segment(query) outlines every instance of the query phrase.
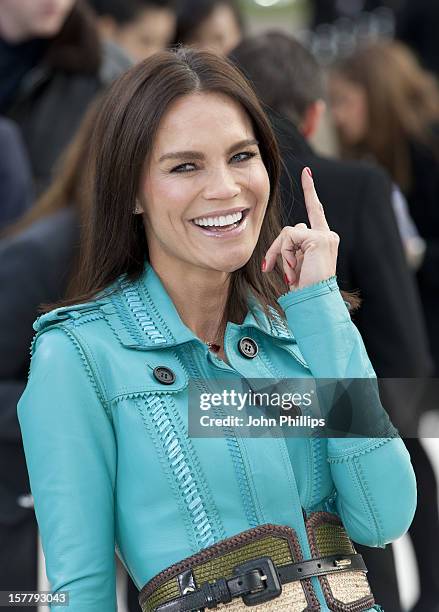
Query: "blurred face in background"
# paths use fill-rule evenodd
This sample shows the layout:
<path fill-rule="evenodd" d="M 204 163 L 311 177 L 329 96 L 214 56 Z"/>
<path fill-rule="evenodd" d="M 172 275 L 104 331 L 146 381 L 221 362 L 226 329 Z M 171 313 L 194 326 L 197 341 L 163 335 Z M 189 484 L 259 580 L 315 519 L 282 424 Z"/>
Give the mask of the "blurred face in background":
<path fill-rule="evenodd" d="M 361 85 L 349 80 L 338 73 L 332 73 L 329 82 L 329 99 L 334 122 L 340 137 L 342 141 L 349 145 L 354 145 L 359 143 L 365 136 L 368 129 L 368 111 L 366 91 Z"/>
<path fill-rule="evenodd" d="M 226 55 L 240 43 L 242 36 L 241 29 L 232 8 L 225 4 L 219 4 L 199 27 L 195 31 L 191 39 L 186 42 L 191 45 L 195 45 L 200 48 L 205 48 Z"/>
<path fill-rule="evenodd" d="M 139 14 L 137 19 L 123 26 L 115 26 L 112 35 L 114 42 L 118 45 L 136 62 L 142 61 L 151 55 L 166 48 L 172 41 L 175 29 L 176 19 L 174 14 L 171 10 L 164 8 L 147 8 Z"/>
<path fill-rule="evenodd" d="M 0 31 L 7 41 L 18 42 L 33 38 L 50 38 L 56 36 L 61 29 L 76 0 L 1 0 L 0 5 Z"/>

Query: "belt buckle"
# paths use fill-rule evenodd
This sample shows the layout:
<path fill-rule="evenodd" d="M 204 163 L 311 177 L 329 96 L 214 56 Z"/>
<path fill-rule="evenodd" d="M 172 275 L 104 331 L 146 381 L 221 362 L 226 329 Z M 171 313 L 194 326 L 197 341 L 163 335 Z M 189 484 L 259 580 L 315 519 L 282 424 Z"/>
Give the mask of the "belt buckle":
<path fill-rule="evenodd" d="M 252 606 L 269 601 L 279 596 L 282 591 L 282 587 L 275 565 L 270 557 L 262 557 L 248 561 L 239 565 L 234 568 L 234 576 L 256 570 L 261 571 L 261 581 L 264 587 L 263 589 L 242 596 L 243 603 L 248 606 Z"/>

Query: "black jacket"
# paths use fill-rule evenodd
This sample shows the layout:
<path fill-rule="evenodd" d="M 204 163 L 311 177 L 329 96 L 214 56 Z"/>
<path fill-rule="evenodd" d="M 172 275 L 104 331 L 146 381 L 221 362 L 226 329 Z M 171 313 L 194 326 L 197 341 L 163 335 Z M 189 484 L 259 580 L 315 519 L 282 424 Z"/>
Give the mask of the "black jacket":
<path fill-rule="evenodd" d="M 302 168 L 307 165 L 311 167 L 319 197 L 323 204 L 329 226 L 341 237 L 337 269 L 339 284 L 344 290 L 360 290 L 362 305 L 353 318 L 362 335 L 370 358 L 378 377 L 424 377 L 431 371 L 431 363 L 420 304 L 413 276 L 407 266 L 391 203 L 391 183 L 386 174 L 378 168 L 362 162 L 344 162 L 318 156 L 289 121 L 277 118 L 273 122 L 284 162 L 292 179 L 292 185 L 285 171 L 282 178 L 282 200 L 284 220 L 289 226 L 299 222 L 308 222 L 301 186 L 300 175 Z"/>
<path fill-rule="evenodd" d="M 431 351 L 435 362 L 435 376 L 439 378 L 439 137 L 437 128 L 432 134 L 437 143 L 436 152 L 432 148 L 420 143 L 410 142 L 410 153 L 412 172 L 412 185 L 406 195 L 410 213 L 420 234 L 426 243 L 426 250 L 424 259 L 417 275 L 418 286 L 423 307 Z"/>
<path fill-rule="evenodd" d="M 31 172 L 28 159 L 18 130 L 14 123 L 0 116 L 0 231 L 20 217 L 31 205 L 33 196 Z"/>

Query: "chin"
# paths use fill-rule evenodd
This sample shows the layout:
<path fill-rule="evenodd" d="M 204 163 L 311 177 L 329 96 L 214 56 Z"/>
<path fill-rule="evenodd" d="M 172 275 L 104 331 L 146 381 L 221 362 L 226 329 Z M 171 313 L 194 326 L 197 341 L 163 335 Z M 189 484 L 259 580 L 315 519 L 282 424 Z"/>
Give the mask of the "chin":
<path fill-rule="evenodd" d="M 218 258 L 216 261 L 212 262 L 212 267 L 217 270 L 222 272 L 231 273 L 236 271 L 242 268 L 247 264 L 251 257 L 252 253 L 247 253 L 239 255 L 228 254 L 227 257 L 222 258 Z"/>

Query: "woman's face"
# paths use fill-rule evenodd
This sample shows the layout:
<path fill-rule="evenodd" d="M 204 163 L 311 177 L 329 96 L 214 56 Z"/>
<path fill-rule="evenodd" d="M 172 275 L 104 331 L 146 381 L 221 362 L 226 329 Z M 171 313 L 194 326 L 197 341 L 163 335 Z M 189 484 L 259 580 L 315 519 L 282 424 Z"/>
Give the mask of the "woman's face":
<path fill-rule="evenodd" d="M 269 178 L 261 157 L 250 119 L 241 106 L 226 95 L 214 93 L 198 93 L 181 97 L 172 104 L 162 119 L 153 147 L 152 154 L 142 180 L 138 198 L 143 208 L 150 261 L 155 268 L 170 269 L 181 263 L 205 270 L 231 272 L 244 266 L 250 258 L 258 240 L 269 197 Z"/>
<path fill-rule="evenodd" d="M 227 4 L 219 4 L 198 28 L 194 33 L 188 44 L 211 50 L 224 55 L 228 55 L 239 43 L 242 37 L 241 31 L 235 15 L 232 9 Z"/>
<path fill-rule="evenodd" d="M 366 92 L 361 85 L 348 80 L 339 74 L 335 73 L 331 75 L 329 82 L 329 92 L 330 104 L 335 125 L 343 142 L 349 145 L 354 145 L 358 143 L 365 137 L 368 127 L 368 113 Z"/>

